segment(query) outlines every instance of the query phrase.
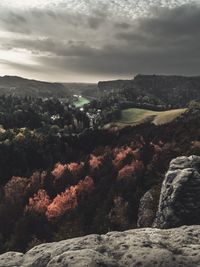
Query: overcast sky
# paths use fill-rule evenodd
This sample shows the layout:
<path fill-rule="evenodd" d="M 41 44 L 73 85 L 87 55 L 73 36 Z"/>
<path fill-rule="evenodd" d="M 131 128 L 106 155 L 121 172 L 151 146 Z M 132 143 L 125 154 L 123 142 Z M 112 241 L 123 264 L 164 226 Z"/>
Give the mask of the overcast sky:
<path fill-rule="evenodd" d="M 95 82 L 102 80 L 121 78 L 132 78 L 136 73 L 157 74 L 167 74 L 200 75 L 200 1 L 179 0 L 51 0 L 0 0 L 0 75 L 16 75 L 31 78 L 50 81 L 81 82 Z"/>

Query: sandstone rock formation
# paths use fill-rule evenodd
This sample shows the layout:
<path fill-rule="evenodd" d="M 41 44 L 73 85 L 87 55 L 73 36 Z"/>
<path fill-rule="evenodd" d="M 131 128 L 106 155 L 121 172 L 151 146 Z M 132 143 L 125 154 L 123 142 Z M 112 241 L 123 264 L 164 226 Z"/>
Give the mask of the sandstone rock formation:
<path fill-rule="evenodd" d="M 142 198 L 141 197 L 138 213 L 138 217 L 137 226 L 140 228 L 147 227 L 151 227 L 155 219 L 158 205 L 159 196 L 160 192 L 160 188 L 156 187 L 155 187 L 146 192 Z"/>
<path fill-rule="evenodd" d="M 188 157 L 179 157 L 171 161 L 169 169 L 167 173 L 163 182 L 156 219 L 153 226 L 159 228 L 166 228 L 177 227 L 183 225 L 187 225 L 200 224 L 200 157 L 196 156 L 192 156 Z"/>
<path fill-rule="evenodd" d="M 93 235 L 71 239 L 53 243 L 38 245 L 25 254 L 10 252 L 4 254 L 0 256 L 0 267 L 66 267 L 126 267 L 130 266 L 134 267 L 138 266 L 143 267 L 195 267 L 199 266 L 200 260 L 200 226 L 186 226 L 175 229 L 171 229 L 165 230 L 149 228 L 125 231 L 126 232 L 111 232 L 105 235 Z"/>

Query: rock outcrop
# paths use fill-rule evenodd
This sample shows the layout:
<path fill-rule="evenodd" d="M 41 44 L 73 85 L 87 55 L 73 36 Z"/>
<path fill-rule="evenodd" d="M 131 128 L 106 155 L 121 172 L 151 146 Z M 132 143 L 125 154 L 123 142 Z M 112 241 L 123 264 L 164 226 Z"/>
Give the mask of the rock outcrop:
<path fill-rule="evenodd" d="M 143 267 L 195 267 L 199 266 L 200 260 L 200 226 L 186 226 L 175 229 L 164 230 L 152 228 L 148 228 L 133 230 L 122 232 L 111 232 L 105 235 L 92 235 L 63 241 L 36 246 L 25 254 L 10 252 L 4 254 L 0 256 L 0 267 L 75 267 L 126 267 L 130 266 L 134 267 L 138 266 Z"/>
<path fill-rule="evenodd" d="M 159 196 L 160 192 L 160 188 L 158 187 L 159 186 L 155 187 L 146 192 L 142 198 L 141 198 L 139 206 L 138 215 L 137 225 L 139 228 L 150 227 L 151 227 L 155 219 L 158 205 Z"/>
<path fill-rule="evenodd" d="M 163 182 L 162 186 L 157 215 L 153 226 L 159 228 L 168 228 L 177 227 L 183 225 L 187 225 L 200 224 L 200 157 L 196 156 L 191 156 L 189 157 L 179 157 L 171 161 L 169 169 L 167 173 Z"/>

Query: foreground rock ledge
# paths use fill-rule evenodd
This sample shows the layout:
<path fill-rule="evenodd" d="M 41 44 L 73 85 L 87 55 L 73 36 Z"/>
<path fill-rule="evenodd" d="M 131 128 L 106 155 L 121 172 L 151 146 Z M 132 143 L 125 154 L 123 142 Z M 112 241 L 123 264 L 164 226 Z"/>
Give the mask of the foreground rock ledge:
<path fill-rule="evenodd" d="M 0 267 L 29 267 L 85 267 L 123 267 L 131 266 L 150 267 L 189 267 L 200 266 L 200 226 L 184 226 L 179 228 L 165 230 L 149 228 L 125 231 L 126 232 L 111 232 L 105 235 L 92 235 L 51 243 L 43 244 L 35 247 L 25 254 L 10 252 L 0 255 Z"/>

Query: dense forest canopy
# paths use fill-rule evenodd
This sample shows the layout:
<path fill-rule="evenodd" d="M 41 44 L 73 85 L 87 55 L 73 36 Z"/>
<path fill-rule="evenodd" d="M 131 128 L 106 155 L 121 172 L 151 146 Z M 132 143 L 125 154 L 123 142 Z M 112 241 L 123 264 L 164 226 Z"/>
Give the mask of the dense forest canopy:
<path fill-rule="evenodd" d="M 128 127 L 116 130 L 107 130 L 102 127 L 110 118 L 107 114 L 113 109 L 110 101 L 103 98 L 101 103 L 93 101 L 82 109 L 76 108 L 68 101 L 63 102 L 57 99 L 23 98 L 1 96 L 0 101 L 0 206 L 1 252 L 11 250 L 25 251 L 36 244 L 92 233 L 104 233 L 110 230 L 121 230 L 137 227 L 138 208 L 140 199 L 147 190 L 155 188 L 155 208 L 157 204 L 161 183 L 165 172 L 171 159 L 179 155 L 200 154 L 200 119 L 200 104 L 194 101 L 190 103 L 188 111 L 175 120 L 168 124 L 157 126 L 148 122 L 134 127 Z M 99 108 L 98 118 L 91 126 L 91 116 L 96 114 Z"/>

